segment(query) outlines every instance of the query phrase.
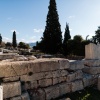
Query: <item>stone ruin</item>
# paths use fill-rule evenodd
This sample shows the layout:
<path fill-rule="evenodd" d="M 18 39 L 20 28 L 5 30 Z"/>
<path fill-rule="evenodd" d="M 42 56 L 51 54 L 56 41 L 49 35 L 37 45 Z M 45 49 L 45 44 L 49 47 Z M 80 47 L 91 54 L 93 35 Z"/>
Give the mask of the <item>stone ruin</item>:
<path fill-rule="evenodd" d="M 100 89 L 100 60 L 97 55 L 96 57 L 95 55 L 90 56 L 89 53 L 91 54 L 92 51 L 91 49 L 91 52 L 87 53 L 86 54 L 86 59 L 78 61 L 69 60 L 61 58 L 53 58 L 39 59 L 23 61 L 13 61 L 5 62 L 1 61 L 0 66 L 0 83 L 2 87 L 3 85 L 3 99 L 6 100 L 49 100 L 54 99 L 65 94 L 77 91 L 84 89 L 84 88 L 95 84 L 98 88 L 99 91 Z M 86 46 L 86 52 L 88 52 L 88 50 L 94 46 L 94 44 L 90 44 Z"/>

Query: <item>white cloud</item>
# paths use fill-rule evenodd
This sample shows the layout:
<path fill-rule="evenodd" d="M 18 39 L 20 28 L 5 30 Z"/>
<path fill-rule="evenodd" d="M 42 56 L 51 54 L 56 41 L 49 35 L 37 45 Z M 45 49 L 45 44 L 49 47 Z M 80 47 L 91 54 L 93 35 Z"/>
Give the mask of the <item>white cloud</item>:
<path fill-rule="evenodd" d="M 70 19 L 75 18 L 75 16 L 73 15 L 68 17 Z"/>
<path fill-rule="evenodd" d="M 12 42 L 12 39 L 5 37 L 3 37 L 3 41 L 6 42 Z"/>
<path fill-rule="evenodd" d="M 71 31 L 72 31 L 72 29 L 68 29 Z"/>
<path fill-rule="evenodd" d="M 33 29 L 34 33 L 39 33 L 45 31 L 42 29 Z"/>
<path fill-rule="evenodd" d="M 13 29 L 11 30 L 12 34 L 15 30 L 16 34 L 20 34 L 19 33 L 16 29 Z"/>

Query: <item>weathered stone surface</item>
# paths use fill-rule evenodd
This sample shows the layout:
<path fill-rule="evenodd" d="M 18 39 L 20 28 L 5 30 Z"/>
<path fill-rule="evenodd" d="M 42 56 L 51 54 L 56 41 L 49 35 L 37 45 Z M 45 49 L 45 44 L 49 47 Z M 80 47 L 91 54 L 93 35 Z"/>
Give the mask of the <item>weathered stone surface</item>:
<path fill-rule="evenodd" d="M 27 59 L 30 60 L 35 60 L 38 59 L 34 56 L 27 56 Z"/>
<path fill-rule="evenodd" d="M 21 100 L 30 100 L 29 94 L 26 92 L 27 93 L 23 93 L 21 96 Z"/>
<path fill-rule="evenodd" d="M 13 60 L 14 58 L 14 61 L 28 61 L 28 58 L 24 57 L 26 56 L 20 55 L 16 55 L 18 56 L 14 56 Z"/>
<path fill-rule="evenodd" d="M 67 70 L 60 70 L 60 76 L 67 76 L 69 74 Z"/>
<path fill-rule="evenodd" d="M 71 92 L 71 83 L 63 82 L 65 83 L 59 84 L 59 86 L 60 96 L 65 94 Z"/>
<path fill-rule="evenodd" d="M 22 100 L 21 97 L 22 96 L 17 96 L 19 97 L 14 97 L 9 100 Z"/>
<path fill-rule="evenodd" d="M 55 86 L 51 86 L 44 89 L 44 90 L 46 94 L 46 100 L 50 100 L 54 98 L 59 97 L 60 93 L 59 92 L 59 85 L 53 85 Z"/>
<path fill-rule="evenodd" d="M 20 62 L 20 61 L 17 62 L 12 62 L 11 64 L 13 69 L 16 73 L 18 75 L 23 75 L 28 73 L 28 67 L 30 62 L 25 61 L 27 62 L 23 61 Z"/>
<path fill-rule="evenodd" d="M 79 91 L 77 90 L 82 90 L 83 89 L 83 85 L 82 80 L 78 80 L 73 82 L 72 83 L 72 92 Z"/>
<path fill-rule="evenodd" d="M 48 72 L 44 72 L 45 78 L 52 78 L 53 76 L 52 71 Z"/>
<path fill-rule="evenodd" d="M 59 82 L 59 83 L 67 81 L 67 77 L 65 76 L 61 77 L 58 78 Z"/>
<path fill-rule="evenodd" d="M 4 83 L 0 84 L 3 86 L 3 97 L 4 99 L 7 98 L 21 95 L 21 86 L 20 82 L 13 82 L 9 83 Z"/>
<path fill-rule="evenodd" d="M 69 62 L 67 59 L 60 59 L 58 60 L 60 64 L 60 69 L 68 69 L 70 67 Z"/>
<path fill-rule="evenodd" d="M 9 82 L 18 81 L 19 80 L 19 76 L 14 76 L 16 77 L 11 77 L 3 78 L 3 82 Z"/>
<path fill-rule="evenodd" d="M 40 80 L 44 78 L 45 76 L 43 72 L 41 73 L 37 73 L 30 75 L 23 75 L 19 78 L 21 78 L 21 81 L 31 81 Z"/>
<path fill-rule="evenodd" d="M 84 65 L 89 67 L 93 67 L 100 66 L 100 59 L 92 60 L 93 59 L 89 60 L 84 60 Z"/>
<path fill-rule="evenodd" d="M 98 78 L 98 82 L 97 86 L 99 91 L 100 91 L 100 75 Z"/>
<path fill-rule="evenodd" d="M 39 86 L 37 82 L 38 81 L 28 81 L 24 82 L 21 83 L 23 83 L 22 88 L 23 92 L 25 90 L 36 88 Z"/>
<path fill-rule="evenodd" d="M 98 45 L 91 43 L 85 46 L 85 59 L 100 59 L 100 44 L 96 44 Z"/>
<path fill-rule="evenodd" d="M 45 91 L 41 89 L 35 89 L 33 90 L 32 90 L 28 93 L 30 93 L 30 99 L 33 100 L 46 100 Z"/>
<path fill-rule="evenodd" d="M 52 79 L 41 79 L 43 80 L 39 80 L 39 86 L 42 87 L 46 87 L 52 85 Z"/>
<path fill-rule="evenodd" d="M 59 82 L 59 78 L 53 78 L 53 85 L 60 83 Z"/>
<path fill-rule="evenodd" d="M 85 67 L 83 70 L 83 72 L 90 74 L 100 74 L 100 67 Z"/>
<path fill-rule="evenodd" d="M 78 61 L 72 60 L 70 61 L 70 65 L 69 69 L 72 70 L 77 70 L 85 68 L 84 67 L 84 61 Z"/>
<path fill-rule="evenodd" d="M 16 72 L 14 70 L 11 66 L 11 63 L 5 63 L 7 62 L 3 63 L 0 63 L 0 75 L 1 79 L 3 77 L 9 77 L 16 76 Z"/>
<path fill-rule="evenodd" d="M 83 72 L 80 70 L 77 71 L 71 74 L 67 75 L 67 82 L 70 82 L 78 79 L 82 79 L 83 77 Z"/>

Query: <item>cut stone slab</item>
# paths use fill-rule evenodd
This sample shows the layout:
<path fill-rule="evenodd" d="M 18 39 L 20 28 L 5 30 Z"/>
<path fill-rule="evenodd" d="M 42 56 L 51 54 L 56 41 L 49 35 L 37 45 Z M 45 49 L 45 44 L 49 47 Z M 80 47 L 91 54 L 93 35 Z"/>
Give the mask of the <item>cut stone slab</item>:
<path fill-rule="evenodd" d="M 42 87 L 46 87 L 52 85 L 52 79 L 41 79 L 43 80 L 39 80 L 39 86 Z"/>
<path fill-rule="evenodd" d="M 83 85 L 82 80 L 80 80 L 72 82 L 72 92 L 78 91 L 83 89 L 84 88 Z"/>
<path fill-rule="evenodd" d="M 100 74 L 100 67 L 85 67 L 83 70 L 83 72 L 94 75 L 95 74 Z"/>
<path fill-rule="evenodd" d="M 46 94 L 46 100 L 50 100 L 60 96 L 59 89 L 59 85 L 55 85 L 53 86 L 49 86 L 51 87 L 44 88 L 44 90 Z"/>
<path fill-rule="evenodd" d="M 26 92 L 27 93 L 23 93 L 21 96 L 21 100 L 30 100 L 29 94 Z"/>
<path fill-rule="evenodd" d="M 71 92 L 71 83 L 63 82 L 65 83 L 59 84 L 59 90 L 60 88 L 59 92 L 60 90 L 60 96 L 65 94 Z"/>
<path fill-rule="evenodd" d="M 3 86 L 3 97 L 4 99 L 12 97 L 21 95 L 21 83 L 19 82 L 13 82 L 9 83 L 2 83 L 1 86 Z"/>
<path fill-rule="evenodd" d="M 7 62 L 3 63 L 1 61 L 0 66 L 0 78 L 5 77 L 9 77 L 16 76 L 17 75 L 15 71 L 11 66 L 11 63 L 5 63 Z"/>

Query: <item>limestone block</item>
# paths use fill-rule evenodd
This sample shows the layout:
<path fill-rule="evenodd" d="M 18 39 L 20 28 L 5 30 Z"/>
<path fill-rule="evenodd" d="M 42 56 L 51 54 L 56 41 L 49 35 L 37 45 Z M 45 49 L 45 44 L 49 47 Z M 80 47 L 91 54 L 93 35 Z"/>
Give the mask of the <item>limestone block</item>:
<path fill-rule="evenodd" d="M 65 94 L 71 92 L 71 83 L 63 82 L 65 83 L 59 84 L 59 86 L 60 96 Z"/>
<path fill-rule="evenodd" d="M 58 60 L 60 64 L 60 69 L 68 69 L 69 67 L 69 61 L 66 59 L 62 59 L 58 58 L 60 59 Z"/>
<path fill-rule="evenodd" d="M 52 78 L 53 76 L 52 71 L 48 71 L 50 72 L 44 72 L 45 78 Z"/>
<path fill-rule="evenodd" d="M 67 75 L 67 82 L 70 82 L 78 79 L 82 79 L 83 77 L 83 72 L 80 70 L 77 71 L 71 74 Z"/>
<path fill-rule="evenodd" d="M 47 61 L 41 62 L 40 66 L 42 67 L 40 67 L 41 71 L 51 71 L 56 70 L 60 68 L 60 63 L 59 65 L 58 61 L 51 60 Z"/>
<path fill-rule="evenodd" d="M 34 89 L 29 91 L 30 97 L 31 100 L 46 100 L 46 96 L 44 90 L 40 89 Z"/>
<path fill-rule="evenodd" d="M 85 67 L 83 70 L 83 72 L 90 74 L 93 74 L 91 75 L 96 74 L 100 74 L 100 67 Z"/>
<path fill-rule="evenodd" d="M 39 80 L 39 86 L 42 87 L 46 87 L 52 85 L 52 79 L 41 79 L 43 80 Z"/>
<path fill-rule="evenodd" d="M 3 77 L 9 77 L 16 76 L 16 74 L 14 70 L 11 66 L 11 63 L 5 63 L 7 62 L 4 63 L 0 63 L 0 75 L 1 79 Z"/>
<path fill-rule="evenodd" d="M 38 59 L 34 56 L 28 56 L 27 59 L 30 60 L 35 60 Z"/>
<path fill-rule="evenodd" d="M 12 82 L 10 83 L 4 83 L 0 84 L 3 86 L 3 96 L 4 100 L 6 98 L 8 98 L 21 95 L 21 86 L 20 82 Z"/>
<path fill-rule="evenodd" d="M 19 61 L 17 62 L 13 62 L 11 63 L 12 67 L 18 76 L 19 75 L 23 75 L 28 73 L 28 70 L 29 62 L 25 61 L 20 61 L 22 62 Z"/>
<path fill-rule="evenodd" d="M 20 77 L 21 81 L 31 81 L 40 80 L 44 78 L 45 77 L 44 73 L 34 73 L 36 74 L 28 75 L 23 75 Z"/>
<path fill-rule="evenodd" d="M 97 86 L 99 91 L 100 91 L 100 75 L 98 78 L 98 82 Z"/>
<path fill-rule="evenodd" d="M 28 74 L 30 72 L 34 73 L 41 72 L 41 68 L 40 70 L 41 65 L 39 61 L 39 63 L 34 61 L 30 61 L 30 66 L 28 66 Z"/>
<path fill-rule="evenodd" d="M 55 85 L 53 86 L 49 86 L 51 87 L 44 88 L 44 90 L 46 94 L 46 100 L 51 100 L 52 99 L 60 96 L 59 89 L 59 85 Z"/>
<path fill-rule="evenodd" d="M 59 82 L 59 78 L 53 78 L 53 85 L 60 83 Z"/>
<path fill-rule="evenodd" d="M 69 74 L 67 70 L 60 70 L 60 76 L 67 76 Z"/>
<path fill-rule="evenodd" d="M 9 82 L 18 81 L 19 80 L 19 76 L 14 76 L 16 77 L 11 77 L 3 78 L 3 82 Z"/>
<path fill-rule="evenodd" d="M 21 97 L 22 96 L 17 96 L 19 97 L 14 97 L 9 100 L 22 100 Z"/>
<path fill-rule="evenodd" d="M 57 70 L 52 72 L 53 78 L 60 77 L 60 70 Z"/>
<path fill-rule="evenodd" d="M 70 65 L 69 69 L 72 70 L 80 70 L 84 68 L 84 62 L 82 61 L 78 61 L 72 60 L 71 62 L 70 60 Z"/>
<path fill-rule="evenodd" d="M 92 67 L 100 66 L 100 59 L 91 60 L 93 59 L 89 60 L 85 60 L 84 63 L 85 66 Z"/>
<path fill-rule="evenodd" d="M 28 81 L 24 82 L 24 84 L 22 85 L 22 89 L 23 91 L 26 90 L 36 88 L 38 87 L 37 81 Z"/>
<path fill-rule="evenodd" d="M 26 92 L 27 93 L 23 93 L 21 96 L 21 100 L 30 100 L 29 94 Z"/>
<path fill-rule="evenodd" d="M 58 78 L 59 82 L 59 83 L 67 81 L 67 77 L 65 76 L 61 77 Z"/>
<path fill-rule="evenodd" d="M 83 81 L 84 88 L 85 87 L 92 85 L 97 84 L 98 75 L 96 75 L 84 74 Z"/>
<path fill-rule="evenodd" d="M 100 46 L 100 45 L 96 45 L 96 44 L 91 43 L 85 46 L 85 59 L 99 59 L 100 57 L 100 48 L 99 50 Z"/>
<path fill-rule="evenodd" d="M 78 91 L 83 89 L 83 85 L 82 80 L 78 80 L 73 82 L 72 83 L 72 92 Z"/>

